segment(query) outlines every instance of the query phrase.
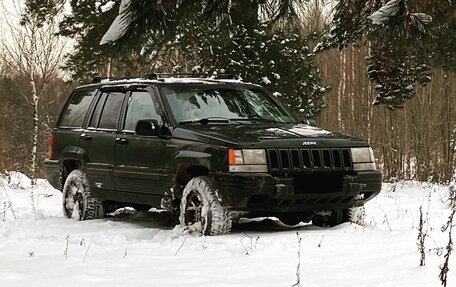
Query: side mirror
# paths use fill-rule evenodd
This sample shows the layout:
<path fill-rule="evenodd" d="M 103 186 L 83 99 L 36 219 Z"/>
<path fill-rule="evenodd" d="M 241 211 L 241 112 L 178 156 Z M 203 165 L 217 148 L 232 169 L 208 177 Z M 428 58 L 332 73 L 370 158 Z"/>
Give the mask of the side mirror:
<path fill-rule="evenodd" d="M 313 119 L 307 118 L 305 118 L 300 121 L 305 124 L 310 126 L 315 127 L 317 126 L 316 121 Z"/>
<path fill-rule="evenodd" d="M 157 120 L 153 119 L 142 119 L 144 120 L 139 120 L 136 125 L 135 130 L 136 135 L 149 136 L 157 136 L 159 132 L 159 125 Z"/>

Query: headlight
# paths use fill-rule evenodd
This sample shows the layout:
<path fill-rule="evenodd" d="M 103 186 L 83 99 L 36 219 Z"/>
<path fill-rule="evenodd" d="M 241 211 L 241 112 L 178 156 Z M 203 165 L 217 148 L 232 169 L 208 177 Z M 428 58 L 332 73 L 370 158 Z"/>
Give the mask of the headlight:
<path fill-rule="evenodd" d="M 351 148 L 351 152 L 354 169 L 356 171 L 376 170 L 375 160 L 374 156 L 373 151 L 370 147 L 365 147 L 361 148 Z"/>
<path fill-rule="evenodd" d="M 228 149 L 229 171 L 232 172 L 267 172 L 268 170 L 267 164 L 266 153 L 264 149 L 244 149 L 240 150 Z"/>

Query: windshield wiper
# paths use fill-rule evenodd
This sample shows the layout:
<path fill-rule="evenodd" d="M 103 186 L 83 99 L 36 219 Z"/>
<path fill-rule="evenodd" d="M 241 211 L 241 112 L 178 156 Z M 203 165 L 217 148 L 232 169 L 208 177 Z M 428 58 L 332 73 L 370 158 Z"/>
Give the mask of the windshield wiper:
<path fill-rule="evenodd" d="M 249 118 L 230 118 L 231 121 L 238 121 L 236 122 L 245 121 L 260 122 L 273 123 L 277 123 L 278 121 L 270 119 L 268 119 L 257 117 L 251 117 Z"/>
<path fill-rule="evenodd" d="M 206 125 L 211 122 L 220 123 L 241 122 L 249 121 L 252 122 L 257 122 L 274 123 L 278 123 L 278 121 L 270 119 L 260 118 L 261 117 L 240 118 L 233 118 L 217 117 L 213 116 L 215 117 L 209 117 L 195 120 L 191 120 L 183 121 L 179 122 L 180 125 L 190 124 L 197 123 L 201 124 Z"/>
<path fill-rule="evenodd" d="M 187 124 L 198 123 L 206 125 L 207 124 L 210 122 L 216 122 L 225 123 L 229 123 L 230 121 L 230 119 L 229 118 L 221 117 L 206 117 L 208 118 L 204 118 L 195 120 L 191 120 L 183 121 L 179 122 L 180 126 L 182 124 Z"/>

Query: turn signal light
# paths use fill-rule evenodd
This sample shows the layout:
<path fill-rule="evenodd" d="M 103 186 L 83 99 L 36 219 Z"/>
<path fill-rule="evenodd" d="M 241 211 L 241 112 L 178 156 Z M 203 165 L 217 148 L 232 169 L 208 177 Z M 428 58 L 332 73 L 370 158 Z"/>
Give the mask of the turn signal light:
<path fill-rule="evenodd" d="M 48 159 L 51 159 L 53 154 L 52 153 L 54 141 L 54 136 L 51 134 L 48 139 L 48 151 L 47 153 Z"/>
<path fill-rule="evenodd" d="M 228 149 L 228 159 L 229 165 L 234 165 L 235 163 L 235 150 L 233 149 Z"/>

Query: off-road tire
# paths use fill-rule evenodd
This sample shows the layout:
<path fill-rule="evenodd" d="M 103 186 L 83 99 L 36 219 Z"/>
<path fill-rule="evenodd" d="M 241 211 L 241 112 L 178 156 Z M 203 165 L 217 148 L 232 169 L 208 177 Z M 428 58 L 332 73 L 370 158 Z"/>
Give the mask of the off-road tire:
<path fill-rule="evenodd" d="M 355 224 L 362 226 L 366 226 L 366 217 L 367 217 L 365 208 L 364 206 L 361 206 L 357 207 L 353 207 L 349 209 L 348 214 L 349 221 Z"/>
<path fill-rule="evenodd" d="M 181 225 L 191 230 L 195 226 L 200 226 L 199 230 L 202 235 L 221 235 L 229 233 L 231 231 L 232 223 L 231 213 L 223 207 L 217 195 L 217 191 L 214 187 L 209 177 L 205 176 L 200 176 L 192 179 L 188 182 L 183 191 L 180 208 L 179 220 Z M 198 216 L 193 215 L 194 211 L 190 208 L 195 207 L 195 205 L 191 206 L 193 202 L 201 211 L 200 220 L 194 219 Z"/>
<path fill-rule="evenodd" d="M 71 172 L 66 179 L 62 191 L 63 195 L 62 198 L 63 214 L 68 218 L 73 218 L 79 220 L 87 220 L 91 219 L 102 218 L 106 215 L 103 207 L 101 201 L 93 197 L 92 196 L 88 179 L 86 173 L 80 169 L 76 169 Z"/>

